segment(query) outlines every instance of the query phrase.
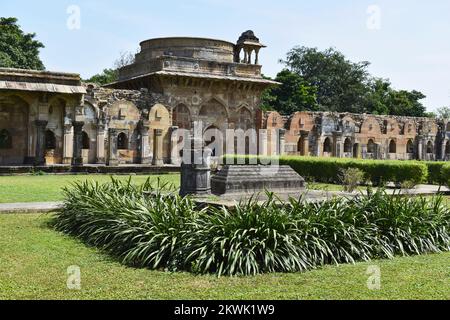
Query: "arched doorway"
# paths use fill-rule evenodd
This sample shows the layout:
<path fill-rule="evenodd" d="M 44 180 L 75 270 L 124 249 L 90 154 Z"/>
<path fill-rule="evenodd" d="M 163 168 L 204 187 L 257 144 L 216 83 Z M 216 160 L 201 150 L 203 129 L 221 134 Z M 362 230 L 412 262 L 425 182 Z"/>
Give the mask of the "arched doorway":
<path fill-rule="evenodd" d="M 122 132 L 122 133 L 119 134 L 117 140 L 117 149 L 120 150 L 127 150 L 129 149 L 128 144 L 128 138 L 126 134 Z"/>
<path fill-rule="evenodd" d="M 23 100 L 17 96 L 8 96 L 1 99 L 0 102 L 0 165 L 23 165 L 28 154 L 29 140 L 28 117 L 29 119 L 29 105 Z"/>
<path fill-rule="evenodd" d="M 389 144 L 389 152 L 390 154 L 394 154 L 397 153 L 397 149 L 396 142 L 393 140 L 391 140 Z"/>
<path fill-rule="evenodd" d="M 346 138 L 344 144 L 344 153 L 352 153 L 352 142 L 350 138 Z"/>
<path fill-rule="evenodd" d="M 408 140 L 406 150 L 407 150 L 407 154 L 413 154 L 414 152 L 414 145 L 412 140 L 410 140 L 412 139 Z"/>
<path fill-rule="evenodd" d="M 173 126 L 177 127 L 180 129 L 191 130 L 192 126 L 191 114 L 188 108 L 188 107 L 183 104 L 179 104 L 173 111 Z"/>
<path fill-rule="evenodd" d="M 324 140 L 323 151 L 325 155 L 330 155 L 332 152 L 332 146 L 331 139 L 329 138 L 327 138 Z"/>
<path fill-rule="evenodd" d="M 376 145 L 373 139 L 369 139 L 367 146 L 367 152 L 371 154 L 375 154 L 376 152 Z"/>
<path fill-rule="evenodd" d="M 433 141 L 429 141 L 427 144 L 427 154 L 433 154 L 434 152 L 434 146 L 432 142 Z"/>

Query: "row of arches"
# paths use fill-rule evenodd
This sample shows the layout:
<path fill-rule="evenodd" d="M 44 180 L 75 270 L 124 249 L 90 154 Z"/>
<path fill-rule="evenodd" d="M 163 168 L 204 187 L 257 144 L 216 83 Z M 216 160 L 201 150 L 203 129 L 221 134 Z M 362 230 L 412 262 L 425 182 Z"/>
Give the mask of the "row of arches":
<path fill-rule="evenodd" d="M 351 138 L 346 138 L 344 141 L 343 152 L 346 154 L 355 153 L 355 146 L 360 144 L 354 144 Z M 333 153 L 333 142 L 331 138 L 327 137 L 323 143 L 323 150 L 322 150 L 324 154 L 329 154 Z M 373 139 L 369 139 L 367 143 L 367 153 L 372 154 L 377 153 L 377 145 Z M 397 143 L 394 139 L 390 139 L 388 147 L 388 151 L 391 155 L 397 153 Z M 413 140 L 409 139 L 406 146 L 406 154 L 413 154 L 415 149 Z M 434 154 L 434 145 L 432 141 L 428 141 L 426 148 L 426 154 Z M 304 145 L 303 139 L 299 139 L 298 146 L 298 152 L 301 154 L 305 154 Z M 450 155 L 450 140 L 446 144 L 445 153 Z"/>

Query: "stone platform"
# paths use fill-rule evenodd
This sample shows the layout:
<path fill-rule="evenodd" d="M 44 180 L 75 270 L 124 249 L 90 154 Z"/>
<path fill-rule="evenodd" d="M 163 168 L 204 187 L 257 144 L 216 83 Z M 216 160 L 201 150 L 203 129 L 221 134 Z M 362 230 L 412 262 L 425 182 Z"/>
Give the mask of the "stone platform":
<path fill-rule="evenodd" d="M 234 195 L 263 193 L 266 191 L 277 192 L 286 194 L 291 193 L 297 193 L 305 189 L 306 185 L 305 180 L 289 166 L 271 166 L 249 165 L 225 165 L 218 173 L 212 177 L 211 182 L 212 194 L 217 195 L 228 195 L 235 198 Z"/>

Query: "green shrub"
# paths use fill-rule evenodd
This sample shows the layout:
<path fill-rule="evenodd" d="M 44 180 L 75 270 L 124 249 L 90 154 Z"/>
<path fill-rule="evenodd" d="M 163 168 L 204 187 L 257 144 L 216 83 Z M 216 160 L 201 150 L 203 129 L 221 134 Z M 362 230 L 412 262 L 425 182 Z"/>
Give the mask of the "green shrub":
<path fill-rule="evenodd" d="M 333 158 L 301 157 L 293 156 L 282 156 L 284 157 L 274 158 L 262 157 L 265 163 L 270 163 L 269 158 L 281 165 L 290 165 L 295 171 L 308 180 L 316 182 L 329 183 L 340 183 L 340 173 L 344 170 L 351 168 L 355 168 L 361 170 L 365 175 L 364 180 L 370 181 L 375 185 L 382 185 L 388 182 L 393 182 L 399 185 L 407 180 L 419 184 L 427 181 L 428 174 L 427 167 L 424 163 L 413 161 L 366 160 Z M 254 160 L 258 158 L 254 156 L 235 156 L 226 156 L 224 161 L 231 160 L 238 164 L 248 163 L 250 159 Z"/>
<path fill-rule="evenodd" d="M 442 185 L 444 185 L 450 188 L 450 164 L 447 164 L 442 167 L 441 175 Z"/>
<path fill-rule="evenodd" d="M 444 162 L 430 162 L 432 161 L 426 162 L 426 163 L 428 171 L 428 183 L 430 184 L 437 185 L 441 186 L 446 184 L 446 182 L 442 175 L 442 173 L 443 167 L 448 163 Z"/>
<path fill-rule="evenodd" d="M 360 170 L 356 168 L 349 168 L 347 169 L 341 169 L 340 176 L 339 175 L 341 184 L 344 186 L 344 191 L 348 192 L 352 192 L 357 189 L 357 187 L 363 183 L 365 174 Z"/>
<path fill-rule="evenodd" d="M 328 264 L 350 263 L 380 258 L 391 258 L 395 256 L 450 251 L 450 211 L 441 197 L 431 199 L 390 196 L 380 190 L 373 194 L 361 195 L 353 199 L 338 198 L 320 203 L 313 203 L 292 199 L 287 203 L 281 203 L 271 194 L 265 204 L 259 204 L 252 200 L 237 205 L 235 209 L 208 207 L 200 211 L 192 199 L 169 193 L 173 189 L 162 186 L 153 186 L 148 182 L 139 187 L 127 182 L 113 181 L 103 185 L 86 182 L 65 190 L 66 196 L 64 206 L 55 216 L 54 226 L 57 230 L 76 237 L 88 244 L 102 249 L 116 257 L 123 263 L 131 266 L 222 275 L 253 275 L 266 272 L 294 272 L 308 270 Z"/>

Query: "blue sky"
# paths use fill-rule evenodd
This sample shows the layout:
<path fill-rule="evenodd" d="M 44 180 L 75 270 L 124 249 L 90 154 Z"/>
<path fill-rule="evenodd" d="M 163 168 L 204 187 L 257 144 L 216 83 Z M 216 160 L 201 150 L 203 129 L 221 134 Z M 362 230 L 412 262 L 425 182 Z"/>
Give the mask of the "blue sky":
<path fill-rule="evenodd" d="M 375 76 L 389 78 L 397 89 L 421 90 L 428 97 L 424 102 L 430 111 L 450 103 L 450 0 L 425 1 L 421 0 L 323 0 L 309 1 L 280 0 L 276 1 L 256 0 L 173 0 L 169 1 L 117 0 L 45 0 L 35 1 L 18 0 L 12 1 L 0 0 L 0 16 L 17 16 L 26 32 L 35 32 L 46 47 L 40 54 L 48 70 L 77 72 L 86 78 L 112 65 L 122 51 L 137 51 L 140 41 L 154 37 L 177 36 L 211 37 L 235 42 L 243 31 L 252 29 L 268 47 L 260 54 L 264 73 L 273 77 L 283 67 L 277 62 L 296 44 L 321 48 L 335 47 L 352 60 L 357 61 L 367 60 L 371 62 L 370 72 Z M 68 15 L 67 10 L 70 5 L 77 5 L 81 11 L 81 29 L 71 31 L 67 26 Z M 379 16 L 367 10 L 371 6 L 375 6 Z M 369 28 L 367 22 L 375 22 L 376 28 Z"/>

